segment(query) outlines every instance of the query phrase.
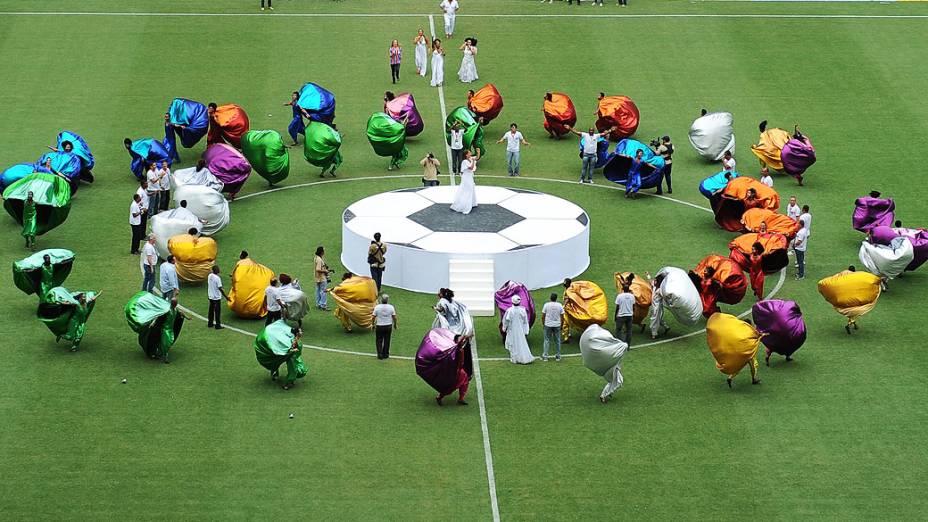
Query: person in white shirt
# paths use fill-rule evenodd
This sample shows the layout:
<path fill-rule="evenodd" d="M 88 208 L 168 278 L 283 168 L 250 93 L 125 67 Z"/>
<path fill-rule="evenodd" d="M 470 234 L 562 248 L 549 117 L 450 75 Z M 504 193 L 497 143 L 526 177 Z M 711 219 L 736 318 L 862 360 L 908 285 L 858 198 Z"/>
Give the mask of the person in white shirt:
<path fill-rule="evenodd" d="M 168 210 L 170 205 L 171 171 L 167 161 L 163 161 L 160 168 L 158 171 L 160 177 L 159 194 L 160 203 L 159 208 L 162 211 Z"/>
<path fill-rule="evenodd" d="M 461 164 L 464 158 L 463 141 L 464 130 L 459 122 L 455 122 L 452 126 L 450 132 L 450 144 L 452 164 L 451 165 L 452 173 L 460 175 L 461 171 Z"/>
<path fill-rule="evenodd" d="M 154 246 L 155 240 L 155 234 L 150 234 L 145 245 L 143 246 L 140 258 L 140 265 L 143 276 L 143 280 L 141 290 L 149 292 L 152 292 L 154 288 L 154 271 L 157 264 L 158 257 L 157 252 Z"/>
<path fill-rule="evenodd" d="M 561 333 L 564 313 L 564 308 L 558 301 L 558 293 L 551 293 L 549 301 L 542 307 L 542 318 L 544 329 L 544 338 L 542 360 L 544 362 L 548 361 L 550 343 L 556 344 L 555 360 L 559 362 L 561 358 Z"/>
<path fill-rule="evenodd" d="M 443 1 L 438 5 L 443 12 L 444 23 L 444 27 L 446 38 L 450 38 L 453 36 L 455 25 L 456 14 L 459 9 L 459 5 L 458 0 L 441 0 Z"/>
<path fill-rule="evenodd" d="M 582 159 L 581 172 L 579 183 L 593 183 L 592 176 L 597 160 L 598 143 L 600 139 L 604 139 L 616 128 L 614 127 L 600 133 L 595 133 L 593 127 L 590 127 L 587 133 L 580 132 L 569 126 L 565 126 L 569 131 L 580 137 L 581 141 L 582 152 L 581 159 Z"/>
<path fill-rule="evenodd" d="M 812 218 L 809 205 L 802 205 L 802 213 L 799 215 L 798 220 L 803 223 L 804 226 L 811 236 L 811 228 Z"/>
<path fill-rule="evenodd" d="M 133 194 L 133 201 L 130 205 L 129 214 L 129 222 L 132 232 L 132 236 L 130 250 L 130 255 L 139 255 L 139 244 L 143 238 L 144 234 L 144 228 L 142 225 L 142 218 L 144 211 L 141 205 L 141 199 L 139 194 Z"/>
<path fill-rule="evenodd" d="M 223 298 L 227 301 L 231 300 L 224 291 L 219 267 L 214 265 L 207 279 L 207 291 L 209 304 L 208 309 L 208 328 L 223 329 L 220 319 L 221 301 Z"/>
<path fill-rule="evenodd" d="M 281 302 L 278 296 L 279 288 L 278 290 L 279 283 L 276 278 L 272 278 L 265 290 L 264 305 L 267 311 L 266 320 L 266 326 L 282 318 L 282 313 Z"/>
<path fill-rule="evenodd" d="M 798 221 L 799 217 L 801 213 L 800 207 L 797 203 L 797 200 L 795 196 L 790 196 L 786 210 L 786 215 L 792 219 Z"/>
<path fill-rule="evenodd" d="M 149 188 L 147 180 L 140 180 L 140 185 L 136 192 L 140 197 L 140 206 L 143 210 L 142 219 L 142 224 L 143 234 L 147 228 L 147 224 L 150 200 L 149 201 L 148 188 Z"/>
<path fill-rule="evenodd" d="M 635 298 L 630 289 L 629 285 L 623 283 L 621 293 L 618 294 L 615 301 L 616 308 L 615 315 L 616 333 L 615 335 L 617 339 L 623 340 L 626 344 L 631 345 L 632 331 L 632 322 L 635 302 Z M 630 276 L 629 280 L 633 279 L 634 276 Z"/>
<path fill-rule="evenodd" d="M 723 170 L 727 172 L 736 172 L 736 162 L 732 155 L 731 151 L 725 151 L 724 155 L 722 160 Z"/>
<path fill-rule="evenodd" d="M 772 188 L 774 184 L 773 179 L 768 170 L 767 172 L 762 172 L 761 179 L 760 177 L 760 182 L 765 185 Z"/>
<path fill-rule="evenodd" d="M 175 265 L 175 259 L 173 255 L 169 255 L 166 260 L 160 265 L 159 286 L 162 296 L 165 300 L 170 301 L 176 297 L 179 292 L 179 283 Z"/>
<path fill-rule="evenodd" d="M 375 332 L 375 345 L 378 359 L 389 359 L 389 354 L 392 331 L 398 328 L 397 318 L 395 309 L 393 305 L 389 304 L 389 295 L 383 294 L 380 299 L 380 303 L 374 307 L 372 314 Z"/>
<path fill-rule="evenodd" d="M 797 270 L 796 279 L 801 281 L 805 276 L 805 253 L 806 255 L 808 241 L 810 234 L 809 230 L 805 227 L 805 223 L 800 220 L 799 223 L 800 227 L 795 237 L 793 248 L 795 253 Z"/>
<path fill-rule="evenodd" d="M 149 213 L 149 217 L 153 216 L 159 212 L 160 208 L 160 201 L 161 179 L 160 172 L 156 167 L 156 163 L 150 163 L 146 174 L 147 186 L 147 193 L 149 200 L 149 204 L 148 209 Z"/>
<path fill-rule="evenodd" d="M 520 172 L 520 146 L 523 144 L 527 146 L 532 146 L 524 139 L 523 134 L 519 131 L 516 123 L 511 123 L 509 132 L 505 134 L 496 142 L 499 143 L 507 142 L 507 154 L 508 176 L 519 176 Z"/>

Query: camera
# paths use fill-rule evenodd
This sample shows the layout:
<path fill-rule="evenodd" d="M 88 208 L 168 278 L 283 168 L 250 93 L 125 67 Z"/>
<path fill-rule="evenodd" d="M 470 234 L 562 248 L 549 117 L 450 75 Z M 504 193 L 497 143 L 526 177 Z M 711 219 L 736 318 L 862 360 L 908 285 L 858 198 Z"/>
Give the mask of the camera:
<path fill-rule="evenodd" d="M 654 138 L 649 142 L 649 146 L 654 149 L 656 149 L 661 145 L 661 141 L 660 138 Z"/>

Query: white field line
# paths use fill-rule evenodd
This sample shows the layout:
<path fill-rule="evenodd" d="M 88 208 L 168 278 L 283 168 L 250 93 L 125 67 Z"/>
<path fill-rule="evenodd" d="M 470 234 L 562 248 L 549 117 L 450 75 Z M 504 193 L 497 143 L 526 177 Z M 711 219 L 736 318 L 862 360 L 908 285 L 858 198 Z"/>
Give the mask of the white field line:
<path fill-rule="evenodd" d="M 493 522 L 499 522 L 500 518 L 492 453 L 487 418 L 481 374 L 479 363 L 480 360 L 477 351 L 477 344 L 475 341 L 472 347 L 474 379 L 476 383 L 478 405 L 484 450 L 484 454 L 491 508 Z"/>
<path fill-rule="evenodd" d="M 634 19 L 808 19 L 855 19 L 864 20 L 868 19 L 921 20 L 928 19 L 928 15 L 881 15 L 859 14 L 794 14 L 782 13 L 761 14 L 745 13 L 741 14 L 731 13 L 696 13 L 606 14 L 564 14 L 499 13 L 495 14 L 459 14 L 458 17 L 486 18 L 517 18 L 521 19 L 540 18 Z M 426 13 L 282 13 L 278 11 L 273 14 L 259 13 L 213 13 L 193 12 L 189 13 L 129 12 L 91 12 L 57 11 L 42 12 L 28 11 L 0 11 L 0 16 L 86 16 L 109 17 L 246 17 L 289 18 L 395 18 L 432 16 Z"/>

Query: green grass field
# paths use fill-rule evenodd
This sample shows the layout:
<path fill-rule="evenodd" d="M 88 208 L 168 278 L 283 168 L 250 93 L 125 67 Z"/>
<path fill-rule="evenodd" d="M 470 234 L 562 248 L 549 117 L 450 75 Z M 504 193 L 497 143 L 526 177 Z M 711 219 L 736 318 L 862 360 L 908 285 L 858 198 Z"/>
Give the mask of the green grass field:
<path fill-rule="evenodd" d="M 898 218 L 910 226 L 928 226 L 928 192 L 918 167 L 926 150 L 924 80 L 928 75 L 928 7 L 916 4 L 635 2 L 629 8 L 550 5 L 527 0 L 469 0 L 458 20 L 458 34 L 479 38 L 479 85 L 492 81 L 506 98 L 503 114 L 486 129 L 492 142 L 515 120 L 533 146 L 523 152 L 523 179 L 506 179 L 504 146 L 494 144 L 478 171 L 478 183 L 544 191 L 577 202 L 591 215 L 591 266 L 584 275 L 614 295 L 614 270 L 655 271 L 666 264 L 690 269 L 708 253 L 726 253 L 731 234 L 718 229 L 706 207 L 697 183 L 716 171 L 687 145 L 686 132 L 701 106 L 734 113 L 739 167 L 753 175 L 750 146 L 761 118 L 786 129 L 799 122 L 815 144 L 819 159 L 802 187 L 777 176 L 776 190 L 812 207 L 814 222 L 805 281 L 794 281 L 792 266 L 778 296 L 800 302 L 810 335 L 794 361 L 761 368 L 759 387 L 742 374 L 729 391 L 700 334 L 631 352 L 624 361 L 625 386 L 606 407 L 596 399 L 603 382 L 575 357 L 523 367 L 492 359 L 479 364 L 501 519 L 759 519 L 904 520 L 924 518 L 926 391 L 924 337 L 914 324 L 925 315 L 926 268 L 895 281 L 853 336 L 845 335 L 842 318 L 819 296 L 814 282 L 857 262 L 860 235 L 849 227 L 854 198 L 876 188 L 895 198 Z M 216 237 L 225 275 L 243 248 L 275 270 L 310 280 L 313 248 L 322 243 L 335 266 L 340 252 L 340 212 L 350 203 L 374 193 L 418 185 L 418 159 L 431 150 L 445 162 L 439 91 L 414 75 L 411 40 L 418 28 L 442 30 L 436 1 L 275 1 L 276 12 L 258 16 L 257 1 L 214 0 L 125 2 L 46 0 L 36 5 L 0 0 L 0 168 L 37 158 L 62 128 L 83 134 L 97 158 L 96 183 L 76 194 L 68 222 L 39 239 L 39 248 L 69 248 L 78 254 L 68 288 L 103 290 L 79 353 L 70 353 L 35 318 L 35 300 L 8 283 L 0 287 L 3 363 L 0 373 L 0 508 L 4 519 L 364 519 L 485 520 L 492 516 L 477 386 L 471 383 L 471 406 L 438 408 L 410 362 L 306 349 L 310 375 L 287 393 L 271 383 L 253 356 L 252 337 L 230 329 L 209 332 L 199 320 L 188 321 L 167 366 L 145 359 L 121 309 L 140 284 L 138 259 L 127 254 L 127 208 L 136 186 L 121 139 L 162 135 L 161 115 L 173 97 L 238 104 L 248 110 L 252 129 L 287 130 L 289 92 L 312 80 L 335 93 L 345 161 L 336 183 L 323 183 L 294 148 L 291 175 L 281 186 L 307 185 L 235 201 L 230 226 Z M 571 95 L 583 126 L 591 123 L 598 91 L 631 96 L 641 110 L 640 141 L 668 133 L 676 143 L 673 198 L 625 200 L 597 174 L 594 188 L 573 183 L 579 169 L 576 140 L 549 141 L 542 130 L 541 99 L 547 89 Z M 427 129 L 409 142 L 410 160 L 394 179 L 366 141 L 364 127 L 387 89 L 413 92 Z M 433 297 L 389 289 L 401 320 L 393 354 L 411 357 L 431 323 Z M 373 354 L 371 333 L 344 334 L 332 315 L 313 311 L 304 322 L 309 345 Z M 448 45 L 443 92 L 448 111 L 465 102 L 466 87 L 455 80 L 460 58 Z M 15 222 L 0 217 L 0 265 L 27 256 Z M 481 358 L 505 357 L 493 317 L 477 320 Z M 385 52 L 394 37 L 406 46 L 401 85 L 391 86 Z M 198 314 L 207 312 L 204 286 L 183 287 L 181 303 Z M 235 320 L 225 311 L 229 326 L 258 333 L 264 322 Z M 264 192 L 267 183 L 254 174 L 241 194 Z M 538 325 L 528 338 L 536 356 L 542 349 Z M 188 167 L 206 145 L 180 152 Z M 724 310 L 741 314 L 753 303 L 750 297 Z M 178 12 L 235 16 L 163 16 Z M 677 335 L 702 329 L 672 325 Z M 536 304 L 550 292 L 535 291 Z"/>

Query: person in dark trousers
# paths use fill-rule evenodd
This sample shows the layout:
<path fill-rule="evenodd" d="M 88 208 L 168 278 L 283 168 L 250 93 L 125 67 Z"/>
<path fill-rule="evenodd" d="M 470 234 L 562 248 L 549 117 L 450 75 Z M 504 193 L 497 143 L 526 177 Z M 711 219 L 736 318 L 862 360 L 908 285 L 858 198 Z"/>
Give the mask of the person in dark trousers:
<path fill-rule="evenodd" d="M 389 57 L 391 72 L 392 83 L 396 84 L 399 80 L 399 76 L 402 56 L 402 49 L 397 40 L 395 38 L 391 43 L 389 50 Z"/>
<path fill-rule="evenodd" d="M 230 299 L 224 291 L 220 275 L 220 269 L 216 264 L 212 268 L 212 272 L 207 279 L 208 301 L 209 299 L 207 326 L 218 330 L 223 328 L 220 321 L 221 303 L 222 299 L 229 301 Z"/>
<path fill-rule="evenodd" d="M 617 296 L 615 301 L 616 307 L 615 315 L 616 333 L 615 335 L 617 339 L 623 340 L 626 344 L 631 345 L 632 329 L 632 324 L 635 300 L 634 296 L 631 292 L 629 285 L 623 283 L 621 292 Z"/>
<path fill-rule="evenodd" d="M 373 318 L 376 338 L 375 343 L 378 359 L 388 359 L 390 347 L 392 331 L 398 328 L 395 308 L 389 304 L 389 296 L 385 294 L 380 299 L 381 303 L 375 306 L 372 314 Z"/>
<path fill-rule="evenodd" d="M 374 240 L 371 242 L 368 253 L 368 263 L 370 267 L 371 277 L 375 281 L 378 293 L 381 291 L 382 279 L 382 275 L 385 268 L 385 255 L 387 247 L 381 240 L 381 234 L 378 232 L 374 234 Z"/>
<path fill-rule="evenodd" d="M 662 177 L 665 182 L 666 180 L 667 192 L 668 194 L 672 194 L 672 182 L 671 178 L 672 170 L 672 157 L 674 150 L 673 145 L 669 136 L 666 135 L 661 138 L 661 142 L 655 152 L 664 158 L 665 164 L 662 170 Z M 663 194 L 662 186 L 663 182 L 660 182 L 657 188 L 656 194 Z"/>
<path fill-rule="evenodd" d="M 459 122 L 456 121 L 452 126 L 449 133 L 450 135 L 451 163 L 451 173 L 460 175 L 461 164 L 464 158 L 464 147 L 463 142 L 464 130 Z"/>
<path fill-rule="evenodd" d="M 272 5 L 272 0 L 266 0 L 267 4 L 267 8 L 271 10 L 275 10 L 274 9 Z M 261 10 L 264 11 L 265 9 L 265 0 L 261 0 Z"/>
<path fill-rule="evenodd" d="M 271 278 L 269 284 L 265 290 L 265 298 L 264 305 L 267 310 L 266 321 L 266 326 L 282 318 L 282 310 L 281 303 L 278 296 L 278 291 L 279 284 L 277 278 Z"/>
<path fill-rule="evenodd" d="M 145 230 L 142 219 L 144 211 L 141 205 L 141 198 L 139 194 L 134 194 L 132 203 L 130 207 L 129 223 L 132 231 L 132 236 L 130 250 L 130 254 L 135 255 L 140 255 L 139 245 L 143 238 Z"/>

